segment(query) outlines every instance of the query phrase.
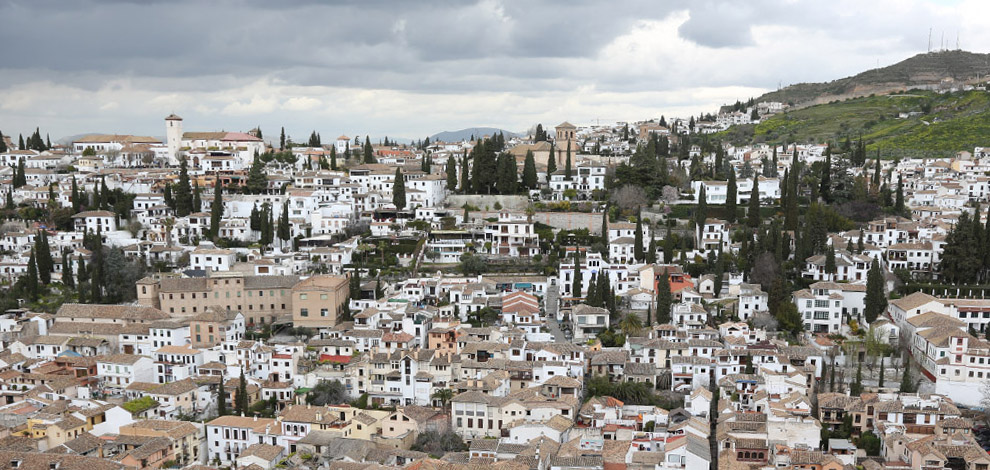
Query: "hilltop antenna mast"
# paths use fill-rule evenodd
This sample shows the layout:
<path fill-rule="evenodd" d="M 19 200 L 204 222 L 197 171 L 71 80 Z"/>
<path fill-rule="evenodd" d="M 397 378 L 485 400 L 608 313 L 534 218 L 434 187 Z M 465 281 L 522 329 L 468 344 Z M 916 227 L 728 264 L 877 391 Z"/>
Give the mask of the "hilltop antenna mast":
<path fill-rule="evenodd" d="M 932 46 L 931 42 L 932 28 L 929 29 L 928 44 L 928 53 L 931 53 L 931 46 Z"/>
<path fill-rule="evenodd" d="M 940 51 L 944 51 L 945 50 L 944 35 L 944 31 L 941 32 L 940 41 Z"/>
<path fill-rule="evenodd" d="M 956 46 L 956 50 L 960 50 L 959 39 L 959 33 L 957 30 Z"/>

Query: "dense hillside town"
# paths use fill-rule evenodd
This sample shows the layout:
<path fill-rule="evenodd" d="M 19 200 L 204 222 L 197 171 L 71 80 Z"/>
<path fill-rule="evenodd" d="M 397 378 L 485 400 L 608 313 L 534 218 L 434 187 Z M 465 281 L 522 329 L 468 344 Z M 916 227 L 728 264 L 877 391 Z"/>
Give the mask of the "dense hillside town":
<path fill-rule="evenodd" d="M 297 139 L 280 129 L 190 132 L 178 114 L 164 117 L 164 139 L 124 134 L 90 134 L 55 143 L 38 128 L 26 137 L 0 134 L 0 397 L 0 469 L 293 468 L 348 470 L 539 470 L 816 469 L 988 469 L 990 441 L 982 411 L 990 402 L 990 176 L 990 147 L 977 147 L 940 160 L 888 155 L 854 135 L 837 141 L 728 143 L 727 130 L 788 111 L 787 102 L 738 102 L 714 115 L 589 125 L 539 125 L 520 135 L 502 131 L 452 142 L 352 135 Z"/>

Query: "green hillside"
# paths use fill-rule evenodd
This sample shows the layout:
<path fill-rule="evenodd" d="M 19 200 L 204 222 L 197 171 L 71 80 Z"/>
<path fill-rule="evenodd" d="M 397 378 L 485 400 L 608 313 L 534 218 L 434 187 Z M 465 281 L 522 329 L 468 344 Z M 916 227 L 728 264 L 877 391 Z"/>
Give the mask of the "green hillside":
<path fill-rule="evenodd" d="M 909 91 L 904 93 L 865 97 L 827 103 L 776 115 L 755 126 L 738 126 L 722 133 L 722 138 L 739 143 L 748 141 L 778 143 L 836 142 L 849 138 L 855 141 L 862 136 L 870 153 L 879 148 L 885 157 L 948 157 L 961 150 L 972 151 L 975 146 L 990 146 L 990 92 L 974 91 L 942 94 L 924 91 Z M 899 118 L 900 113 L 922 113 L 906 118 Z"/>

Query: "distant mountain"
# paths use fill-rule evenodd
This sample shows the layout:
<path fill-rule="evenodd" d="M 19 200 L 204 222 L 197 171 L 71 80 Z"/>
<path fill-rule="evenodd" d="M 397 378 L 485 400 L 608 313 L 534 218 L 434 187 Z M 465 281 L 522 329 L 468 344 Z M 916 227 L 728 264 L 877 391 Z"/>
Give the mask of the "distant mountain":
<path fill-rule="evenodd" d="M 430 141 L 458 142 L 469 139 L 473 136 L 476 139 L 485 136 L 490 136 L 502 131 L 507 138 L 520 135 L 520 134 L 496 128 L 488 127 L 475 127 L 471 128 L 467 128 L 455 131 L 444 131 L 430 136 Z"/>
<path fill-rule="evenodd" d="M 93 135 L 104 135 L 108 133 L 90 132 L 92 133 L 85 133 L 67 136 L 58 139 L 53 142 L 60 144 L 68 145 L 82 138 Z M 149 136 L 158 139 L 162 142 L 165 142 L 165 136 Z"/>
<path fill-rule="evenodd" d="M 759 97 L 756 101 L 774 101 L 788 103 L 799 107 L 850 98 L 868 96 L 872 94 L 880 95 L 917 88 L 928 88 L 948 79 L 955 83 L 974 82 L 978 79 L 985 80 L 990 73 L 990 54 L 974 53 L 960 50 L 923 53 L 886 67 L 866 71 L 853 76 L 822 83 L 803 83 L 792 85 Z"/>

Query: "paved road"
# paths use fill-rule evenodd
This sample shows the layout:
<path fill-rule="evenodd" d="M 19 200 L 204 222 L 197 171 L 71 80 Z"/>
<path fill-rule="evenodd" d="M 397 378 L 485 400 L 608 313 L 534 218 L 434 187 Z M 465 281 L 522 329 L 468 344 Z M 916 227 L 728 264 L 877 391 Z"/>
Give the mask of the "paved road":
<path fill-rule="evenodd" d="M 558 299 L 558 287 L 555 285 L 551 285 L 547 287 L 547 293 L 544 299 L 545 303 L 544 310 L 546 312 L 547 324 L 550 331 L 554 336 L 556 342 L 567 342 L 566 336 L 561 329 L 556 319 L 559 304 Z"/>

